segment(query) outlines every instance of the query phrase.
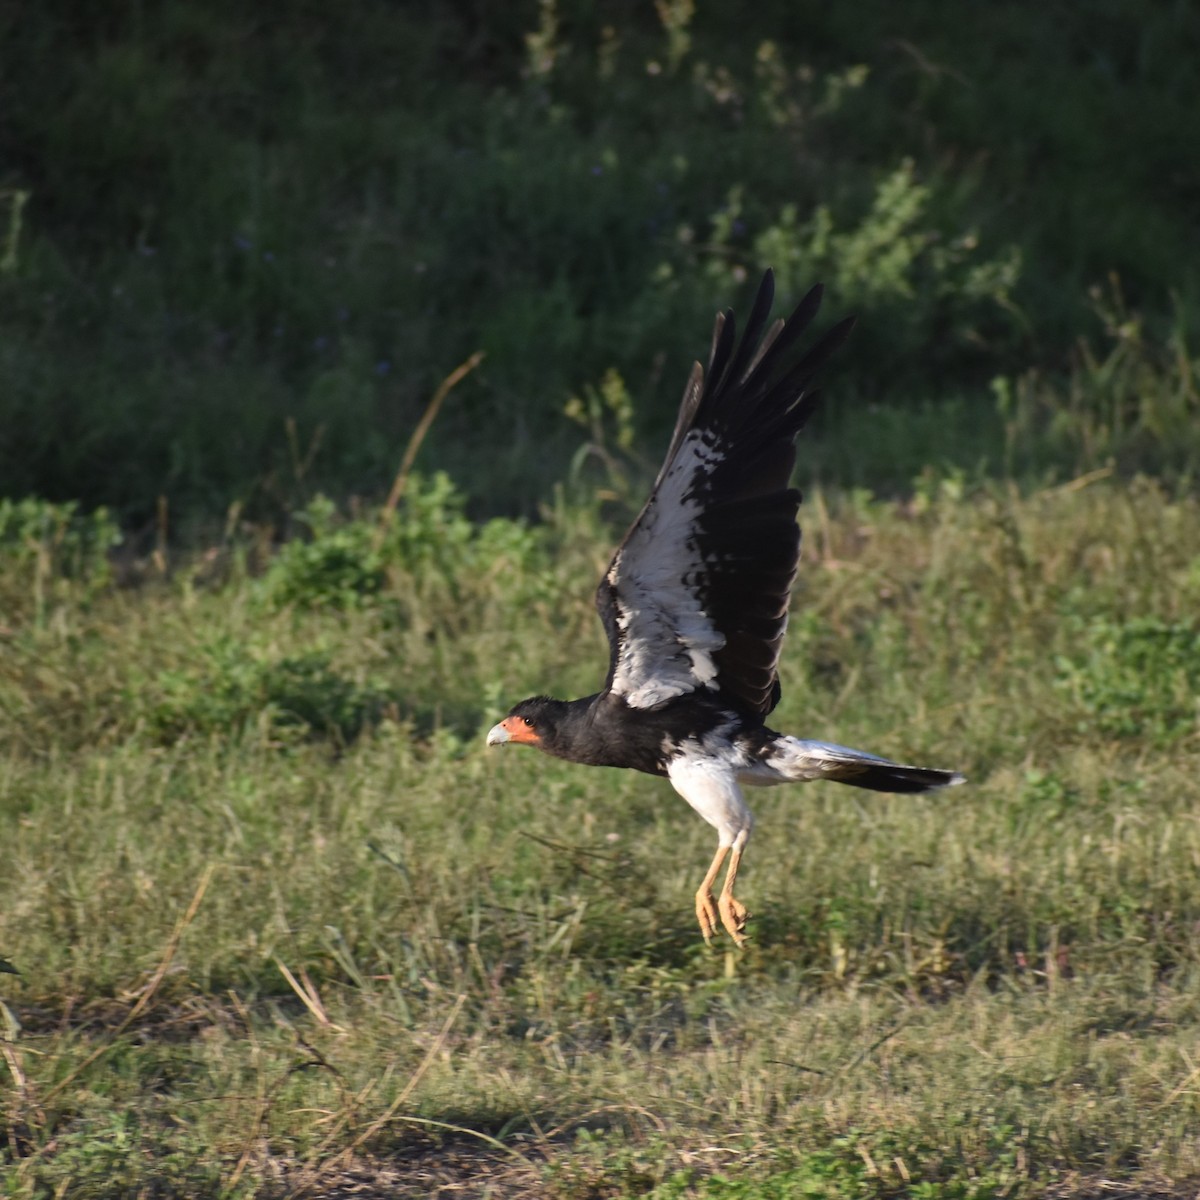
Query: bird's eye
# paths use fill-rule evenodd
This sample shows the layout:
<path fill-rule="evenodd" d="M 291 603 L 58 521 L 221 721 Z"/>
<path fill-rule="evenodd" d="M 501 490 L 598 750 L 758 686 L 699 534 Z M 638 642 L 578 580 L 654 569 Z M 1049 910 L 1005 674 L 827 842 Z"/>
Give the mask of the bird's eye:
<path fill-rule="evenodd" d="M 525 717 L 521 717 L 520 719 L 527 727 L 531 728 L 533 727 L 533 723 L 529 718 Z"/>

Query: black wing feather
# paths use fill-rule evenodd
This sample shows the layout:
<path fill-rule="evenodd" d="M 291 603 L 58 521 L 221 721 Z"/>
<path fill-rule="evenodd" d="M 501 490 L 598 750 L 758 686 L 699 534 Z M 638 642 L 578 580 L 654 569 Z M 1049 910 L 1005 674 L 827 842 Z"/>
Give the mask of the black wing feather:
<path fill-rule="evenodd" d="M 748 717 L 763 719 L 779 700 L 777 667 L 801 537 L 796 521 L 801 494 L 788 486 L 795 459 L 795 438 L 815 406 L 816 393 L 805 391 L 813 375 L 847 336 L 854 321 L 841 321 L 790 367 L 798 341 L 820 306 L 822 290 L 818 284 L 805 296 L 789 319 L 768 325 L 774 289 L 772 272 L 765 274 L 740 342 L 732 311 L 716 317 L 707 373 L 697 363 L 689 377 L 668 452 L 647 503 L 627 533 L 597 591 L 596 603 L 610 641 L 611 657 L 607 686 L 635 707 L 652 707 L 702 687 L 715 688 L 726 702 Z"/>

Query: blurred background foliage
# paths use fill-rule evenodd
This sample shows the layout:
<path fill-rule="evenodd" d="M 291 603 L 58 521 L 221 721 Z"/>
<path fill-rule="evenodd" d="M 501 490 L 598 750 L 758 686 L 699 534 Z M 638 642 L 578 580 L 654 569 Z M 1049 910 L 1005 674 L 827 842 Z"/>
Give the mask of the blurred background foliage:
<path fill-rule="evenodd" d="M 450 397 L 421 453 L 424 466 L 449 472 L 474 517 L 528 511 L 580 461 L 578 397 L 625 396 L 614 441 L 655 454 L 717 306 L 746 308 L 761 268 L 775 266 L 786 304 L 817 278 L 827 283 L 826 319 L 856 310 L 861 326 L 830 378 L 838 402 L 804 471 L 834 484 L 905 489 L 924 468 L 1047 478 L 1103 467 L 1185 473 L 1197 462 L 1194 350 L 1200 292 L 1194 65 L 1200 55 L 1200 20 L 1189 3 L 991 4 L 970 12 L 929 0 L 825 5 L 767 0 L 748 9 L 713 4 L 556 2 L 318 5 L 306 0 L 86 4 L 53 0 L 5 8 L 0 113 L 0 490 L 109 510 L 124 529 L 194 522 L 221 522 L 231 507 L 269 522 L 305 506 L 317 492 L 378 498 L 438 382 L 476 349 L 487 359 Z"/>

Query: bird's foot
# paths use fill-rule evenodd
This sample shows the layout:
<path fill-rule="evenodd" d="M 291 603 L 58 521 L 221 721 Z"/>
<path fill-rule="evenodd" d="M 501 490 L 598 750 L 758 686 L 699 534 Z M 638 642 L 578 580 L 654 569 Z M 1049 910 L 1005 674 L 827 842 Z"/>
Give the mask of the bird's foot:
<path fill-rule="evenodd" d="M 714 900 L 711 890 L 702 887 L 696 894 L 696 915 L 704 939 L 709 945 L 718 927 L 718 920 L 740 949 L 744 947 L 747 941 L 744 931 L 749 914 L 745 906 L 731 894 L 722 892 L 718 900 Z"/>
<path fill-rule="evenodd" d="M 718 919 L 718 908 L 711 889 L 707 887 L 701 887 L 696 894 L 695 900 L 696 914 L 700 929 L 706 943 L 710 945 L 713 936 L 717 929 Z"/>
<path fill-rule="evenodd" d="M 718 904 L 721 921 L 724 927 L 739 948 L 744 948 L 747 941 L 744 931 L 749 914 L 745 906 L 730 893 L 722 891 Z"/>

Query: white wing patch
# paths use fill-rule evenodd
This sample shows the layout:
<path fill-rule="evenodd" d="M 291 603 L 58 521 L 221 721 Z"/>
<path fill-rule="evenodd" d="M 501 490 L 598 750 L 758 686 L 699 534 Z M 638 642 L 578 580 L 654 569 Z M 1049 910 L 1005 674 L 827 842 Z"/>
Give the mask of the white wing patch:
<path fill-rule="evenodd" d="M 711 432 L 692 430 L 686 435 L 673 463 L 609 571 L 606 579 L 614 591 L 620 646 L 611 689 L 633 708 L 646 709 L 703 687 L 716 688 L 717 668 L 712 656 L 725 645 L 725 638 L 702 607 L 699 592 L 705 566 L 698 545 L 698 518 L 704 506 L 696 492 L 724 457 Z"/>

